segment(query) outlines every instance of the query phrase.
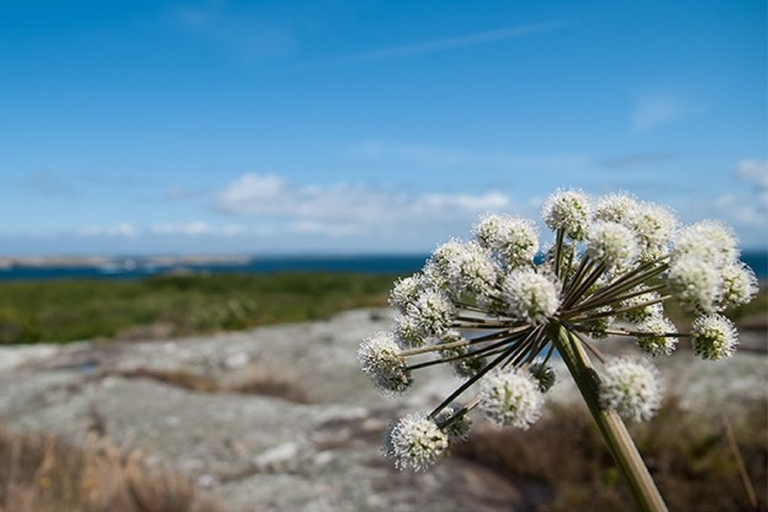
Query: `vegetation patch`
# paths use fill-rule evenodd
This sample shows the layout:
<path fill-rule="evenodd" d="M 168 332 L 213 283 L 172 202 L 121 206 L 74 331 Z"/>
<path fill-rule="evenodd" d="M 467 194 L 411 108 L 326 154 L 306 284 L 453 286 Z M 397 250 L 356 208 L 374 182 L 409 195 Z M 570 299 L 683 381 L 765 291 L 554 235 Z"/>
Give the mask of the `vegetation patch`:
<path fill-rule="evenodd" d="M 744 415 L 734 420 L 732 427 L 739 455 L 730 447 L 725 431 L 724 418 L 684 410 L 675 399 L 665 403 L 656 417 L 648 423 L 631 425 L 630 430 L 670 510 L 725 511 L 755 511 L 739 469 L 738 456 L 742 457 L 746 471 L 758 502 L 757 510 L 765 510 L 768 493 L 768 431 L 766 402 L 756 403 L 747 408 Z M 490 468 L 514 483 L 524 482 L 521 488 L 535 490 L 529 498 L 530 509 L 545 512 L 581 510 L 634 510 L 634 502 L 591 419 L 583 407 L 570 405 L 553 408 L 548 415 L 525 432 L 511 429 L 476 429 L 466 442 L 454 446 L 452 453 Z"/>
<path fill-rule="evenodd" d="M 185 512 L 228 512 L 218 499 L 202 493 L 184 477 L 165 468 L 151 467 L 145 463 L 140 451 L 124 452 L 105 439 L 91 438 L 82 449 L 66 443 L 59 438 L 41 434 L 20 434 L 3 427 L 0 430 L 0 512 L 158 512 L 162 511 Z"/>
<path fill-rule="evenodd" d="M 156 276 L 144 279 L 115 281 L 74 279 L 6 282 L 0 283 L 0 343 L 70 342 L 75 340 L 110 339 L 122 336 L 131 339 L 147 336 L 182 336 L 203 333 L 244 329 L 264 325 L 321 319 L 346 309 L 387 306 L 388 289 L 397 276 L 347 273 L 294 272 L 267 274 L 203 274 Z"/>

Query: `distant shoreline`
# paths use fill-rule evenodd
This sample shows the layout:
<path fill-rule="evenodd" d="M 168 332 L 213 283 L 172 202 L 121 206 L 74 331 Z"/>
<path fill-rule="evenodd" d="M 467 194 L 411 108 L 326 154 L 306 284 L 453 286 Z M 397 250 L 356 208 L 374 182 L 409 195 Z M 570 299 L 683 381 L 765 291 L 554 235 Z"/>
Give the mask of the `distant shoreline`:
<path fill-rule="evenodd" d="M 114 256 L 0 256 L 0 281 L 17 280 L 42 280 L 62 278 L 122 278 L 131 279 L 170 273 L 220 273 L 225 272 L 254 273 L 298 271 L 319 271 L 405 274 L 419 271 L 430 255 L 424 254 L 310 254 L 262 255 L 231 254 L 225 255 L 186 254 L 182 255 Z M 768 279 L 768 250 L 762 251 L 743 251 L 742 261 L 752 268 L 758 278 L 764 282 Z"/>

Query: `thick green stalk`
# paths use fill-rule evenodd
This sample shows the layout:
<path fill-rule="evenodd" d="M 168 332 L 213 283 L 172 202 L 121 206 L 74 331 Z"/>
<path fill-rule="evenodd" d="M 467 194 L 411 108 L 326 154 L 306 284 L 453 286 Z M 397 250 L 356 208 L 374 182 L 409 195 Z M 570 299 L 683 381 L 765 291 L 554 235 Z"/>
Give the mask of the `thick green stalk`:
<path fill-rule="evenodd" d="M 664 512 L 668 510 L 637 449 L 622 420 L 614 411 L 606 410 L 600 406 L 598 394 L 598 377 L 593 367 L 576 338 L 570 334 L 566 328 L 561 325 L 553 325 L 549 333 L 575 381 L 604 440 L 635 498 L 641 510 L 648 512 Z"/>

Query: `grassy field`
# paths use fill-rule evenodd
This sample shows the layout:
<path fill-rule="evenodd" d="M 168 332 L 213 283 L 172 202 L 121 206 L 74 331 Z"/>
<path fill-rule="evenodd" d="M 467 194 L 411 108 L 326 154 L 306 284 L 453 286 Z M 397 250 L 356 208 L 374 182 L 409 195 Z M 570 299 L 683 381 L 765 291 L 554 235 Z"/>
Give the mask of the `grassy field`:
<path fill-rule="evenodd" d="M 98 280 L 58 280 L 27 282 L 8 282 L 0 284 L 0 343 L 68 342 L 72 340 L 177 336 L 225 330 L 235 330 L 270 324 L 311 320 L 325 317 L 346 309 L 386 305 L 389 290 L 396 276 L 335 273 L 279 273 L 275 274 L 225 274 L 160 276 L 139 280 L 112 281 Z"/>
<path fill-rule="evenodd" d="M 204 274 L 157 276 L 139 280 L 93 280 L 75 279 L 5 282 L 0 284 L 0 344 L 50 342 L 67 342 L 75 340 L 102 339 L 160 338 L 248 328 L 264 325 L 320 319 L 346 309 L 386 306 L 388 294 L 397 275 L 345 273 L 296 272 L 267 274 Z M 730 315 L 736 319 L 768 313 L 768 296 L 764 287 L 757 300 Z M 687 321 L 683 311 L 671 310 L 674 320 L 684 325 Z"/>

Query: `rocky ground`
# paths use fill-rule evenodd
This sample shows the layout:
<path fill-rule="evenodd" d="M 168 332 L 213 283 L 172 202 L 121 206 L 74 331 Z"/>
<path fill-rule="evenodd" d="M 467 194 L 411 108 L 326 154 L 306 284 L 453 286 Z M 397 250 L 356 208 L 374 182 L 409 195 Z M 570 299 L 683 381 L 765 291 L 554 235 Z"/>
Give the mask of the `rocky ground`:
<path fill-rule="evenodd" d="M 443 367 L 419 373 L 413 392 L 402 399 L 390 400 L 378 394 L 357 367 L 356 351 L 361 338 L 392 325 L 390 310 L 355 310 L 318 322 L 261 328 L 245 332 L 182 339 L 0 348 L 0 422 L 16 429 L 50 432 L 79 443 L 89 431 L 108 437 L 127 449 L 142 448 L 155 463 L 170 465 L 221 496 L 233 510 L 266 512 L 465 511 L 523 510 L 524 497 L 519 489 L 483 468 L 459 458 L 448 458 L 427 474 L 398 473 L 379 453 L 380 434 L 389 421 L 408 412 L 432 407 L 458 383 Z M 742 333 L 744 348 L 732 360 L 716 363 L 701 362 L 685 351 L 657 360 L 671 393 L 679 394 L 687 407 L 707 408 L 737 414 L 745 400 L 765 399 L 768 386 L 765 331 Z M 561 377 L 548 399 L 555 401 L 572 401 L 577 393 L 560 366 L 557 370 Z M 235 393 L 251 380 L 270 384 L 258 394 Z M 632 351 L 632 347 L 605 342 L 607 352 Z"/>

